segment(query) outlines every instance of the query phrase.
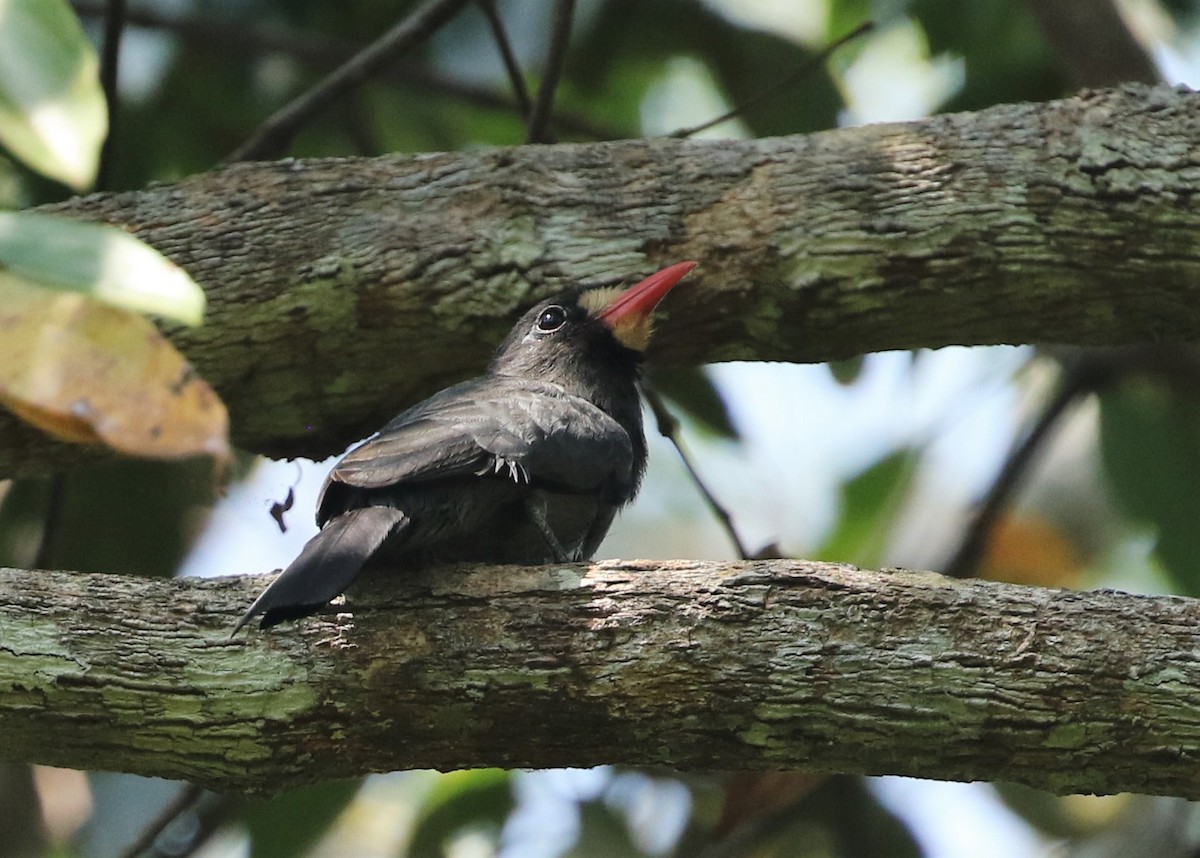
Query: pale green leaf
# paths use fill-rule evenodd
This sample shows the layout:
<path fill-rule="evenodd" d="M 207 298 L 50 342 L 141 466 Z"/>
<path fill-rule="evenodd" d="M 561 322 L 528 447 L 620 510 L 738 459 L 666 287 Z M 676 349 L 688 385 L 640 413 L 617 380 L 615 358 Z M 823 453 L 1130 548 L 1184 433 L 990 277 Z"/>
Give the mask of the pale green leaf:
<path fill-rule="evenodd" d="M 101 146 L 107 132 L 107 107 L 99 81 L 97 57 L 66 0 L 0 0 L 0 141 L 31 168 L 81 191 L 94 182 Z"/>
<path fill-rule="evenodd" d="M 201 321 L 205 304 L 204 292 L 184 271 L 152 248 L 121 230 L 110 226 L 27 212 L 0 212 L 0 267 L 45 287 L 81 292 L 108 303 L 194 325 Z"/>

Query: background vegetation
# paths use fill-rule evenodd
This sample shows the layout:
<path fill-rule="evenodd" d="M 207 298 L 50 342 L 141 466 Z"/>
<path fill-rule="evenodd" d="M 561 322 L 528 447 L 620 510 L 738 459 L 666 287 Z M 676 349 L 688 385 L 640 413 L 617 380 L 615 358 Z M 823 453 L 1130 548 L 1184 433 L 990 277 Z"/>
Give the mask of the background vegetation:
<path fill-rule="evenodd" d="M 762 550 L 878 565 L 904 565 L 1041 585 L 1099 586 L 1199 595 L 1200 416 L 1196 360 L 1190 349 L 1133 349 L 1119 354 L 1021 348 L 869 356 L 829 367 L 732 366 L 651 376 L 653 384 L 683 416 L 683 437 L 750 554 Z M 376 154 L 629 137 L 669 133 L 750 101 L 737 118 L 704 134 L 759 137 L 1065 95 L 1080 87 L 1194 74 L 1196 8 L 1188 2 L 1022 3 L 1015 0 L 764 3 L 596 0 L 576 4 L 568 42 L 553 37 L 564 3 L 467 3 L 446 24 L 259 157 Z M 802 774 L 687 776 L 638 771 L 405 773 L 308 788 L 264 800 L 205 794 L 181 785 L 122 776 L 8 766 L 0 772 L 0 854 L 106 856 L 128 851 L 159 817 L 174 820 L 149 847 L 153 854 L 354 855 L 955 855 L 954 822 L 969 824 L 972 854 L 1037 854 L 1055 840 L 1066 854 L 1189 854 L 1196 848 L 1193 805 L 1169 799 L 1056 797 L 1008 787 L 984 788 Z M 121 32 L 119 91 L 99 180 L 107 190 L 131 189 L 204 171 L 240 152 L 266 118 L 412 13 L 446 4 L 371 0 L 183 0 L 80 2 L 73 6 L 97 47 Z M 285 561 L 303 537 L 320 469 L 262 466 L 241 454 L 225 504 L 217 510 L 211 463 L 118 462 L 48 479 L 7 483 L 0 512 L 0 563 L 152 575 L 224 571 L 232 553 L 259 551 L 262 572 Z M 648 488 L 603 549 L 606 555 L 730 557 L 736 554 L 668 444 L 657 441 Z M 0 162 L 0 207 L 19 209 L 60 199 L 70 192 L 16 156 Z M 287 538 L 276 538 L 267 509 L 295 486 L 299 496 Z M 870 19 L 876 28 L 799 76 L 821 47 Z M 494 20 L 501 21 L 527 92 L 515 87 L 499 49 Z M 548 123 L 539 131 L 539 91 L 555 93 Z M 37 76 L 40 68 L 0 66 L 0 75 Z M 0 2 L 0 41 L 15 6 Z M 250 520 L 250 531 L 229 531 L 229 519 Z"/>

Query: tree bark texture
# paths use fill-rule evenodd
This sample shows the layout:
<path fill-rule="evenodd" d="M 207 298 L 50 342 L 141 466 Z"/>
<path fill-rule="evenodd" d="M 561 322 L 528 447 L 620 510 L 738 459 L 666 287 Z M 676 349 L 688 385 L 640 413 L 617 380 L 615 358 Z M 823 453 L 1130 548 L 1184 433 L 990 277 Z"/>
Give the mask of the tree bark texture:
<path fill-rule="evenodd" d="M 588 566 L 452 567 L 366 584 L 343 606 L 291 625 L 229 637 L 229 629 L 263 582 L 253 578 L 163 580 L 0 569 L 0 756 L 8 760 L 188 779 L 218 790 L 274 791 L 305 782 L 408 768 L 589 766 L 604 763 L 667 766 L 683 770 L 797 769 L 1018 782 L 1063 793 L 1130 791 L 1200 797 L 1200 600 L 1111 592 L 1074 592 L 948 579 L 931 573 L 860 571 L 852 567 L 791 561 L 760 561 L 747 564 L 612 561 Z"/>
<path fill-rule="evenodd" d="M 965 344 L 1057 342 L 1092 346 L 1194 340 L 1200 335 L 1200 217 L 1193 202 L 1200 180 L 1200 95 L 1164 87 L 1129 86 L 1050 103 L 1012 105 L 912 122 L 740 142 L 637 140 L 581 145 L 527 146 L 478 152 L 241 164 L 139 192 L 96 195 L 68 202 L 55 210 L 124 226 L 177 261 L 205 287 L 211 304 L 207 324 L 171 335 L 230 405 L 234 443 L 267 455 L 321 457 L 337 452 L 435 388 L 477 372 L 521 308 L 566 286 L 629 281 L 669 262 L 693 258 L 701 265 L 667 302 L 652 356 L 662 362 L 761 360 L 818 361 L 882 350 Z M 0 421 L 0 474 L 35 473 L 69 463 L 71 452 L 24 432 L 6 414 Z"/>

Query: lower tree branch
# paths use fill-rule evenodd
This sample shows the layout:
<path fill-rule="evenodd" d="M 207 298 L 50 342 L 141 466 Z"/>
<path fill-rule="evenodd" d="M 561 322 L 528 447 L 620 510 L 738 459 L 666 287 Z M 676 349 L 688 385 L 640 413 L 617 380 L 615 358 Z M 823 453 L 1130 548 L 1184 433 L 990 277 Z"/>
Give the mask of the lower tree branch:
<path fill-rule="evenodd" d="M 1200 601 L 1110 592 L 1069 592 L 945 578 L 928 573 L 874 573 L 836 565 L 776 560 L 739 563 L 621 561 L 578 566 L 446 568 L 365 584 L 344 607 L 290 626 L 229 638 L 229 629 L 263 581 L 255 578 L 163 580 L 0 569 L 0 759 L 186 779 L 219 790 L 275 791 L 300 783 L 405 768 L 589 766 L 604 763 L 669 766 L 678 769 L 802 769 L 967 780 L 1008 780 L 1061 792 L 1140 792 L 1200 797 Z"/>

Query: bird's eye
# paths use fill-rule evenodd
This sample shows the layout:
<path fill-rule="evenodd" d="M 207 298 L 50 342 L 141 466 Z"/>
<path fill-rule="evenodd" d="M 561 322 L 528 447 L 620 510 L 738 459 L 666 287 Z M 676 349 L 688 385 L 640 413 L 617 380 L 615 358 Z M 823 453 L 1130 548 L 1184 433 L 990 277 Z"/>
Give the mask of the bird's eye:
<path fill-rule="evenodd" d="M 555 331 L 562 327 L 566 320 L 567 316 L 565 309 L 561 306 L 553 305 L 544 309 L 539 316 L 536 323 L 536 327 L 539 332 L 546 333 L 550 333 Z"/>

